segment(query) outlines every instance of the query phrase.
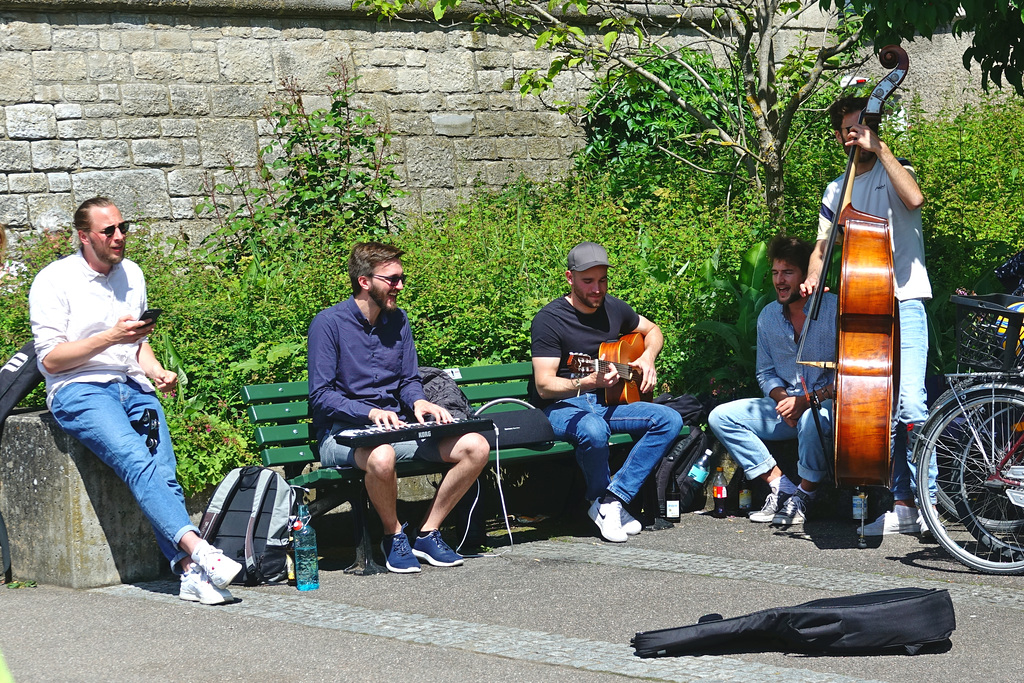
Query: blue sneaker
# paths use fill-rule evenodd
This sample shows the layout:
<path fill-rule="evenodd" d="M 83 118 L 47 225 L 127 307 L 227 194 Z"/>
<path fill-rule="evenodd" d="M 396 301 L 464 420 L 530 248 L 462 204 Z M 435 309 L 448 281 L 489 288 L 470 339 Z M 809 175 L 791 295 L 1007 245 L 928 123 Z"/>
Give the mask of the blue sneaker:
<path fill-rule="evenodd" d="M 462 556 L 453 551 L 443 540 L 438 530 L 434 530 L 424 537 L 418 537 L 413 541 L 412 552 L 415 557 L 425 561 L 434 566 L 447 567 L 463 565 L 464 561 Z"/>
<path fill-rule="evenodd" d="M 406 525 L 402 526 L 402 531 L 394 535 L 385 535 L 381 544 L 381 549 L 386 559 L 386 566 L 389 571 L 396 573 L 416 573 L 421 571 L 421 567 L 409 545 L 408 539 L 404 531 Z"/>

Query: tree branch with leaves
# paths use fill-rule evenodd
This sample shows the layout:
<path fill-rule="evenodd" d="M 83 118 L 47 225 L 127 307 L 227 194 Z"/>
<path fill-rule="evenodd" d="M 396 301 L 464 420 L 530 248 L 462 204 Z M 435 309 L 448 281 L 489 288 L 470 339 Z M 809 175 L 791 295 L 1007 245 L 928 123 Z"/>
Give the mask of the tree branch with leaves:
<path fill-rule="evenodd" d="M 554 88 L 559 74 L 572 70 L 593 78 L 626 71 L 646 80 L 695 121 L 700 133 L 684 143 L 727 150 L 744 170 L 745 180 L 761 193 L 776 224 L 784 220 L 784 163 L 798 111 L 835 71 L 857 64 L 862 35 L 859 15 L 836 13 L 825 31 L 805 33 L 784 51 L 781 38 L 784 32 L 793 33 L 792 25 L 811 11 L 818 11 L 819 0 L 659 0 L 636 5 L 594 0 L 539 3 L 533 0 L 483 0 L 468 5 L 459 0 L 357 0 L 356 4 L 383 18 L 428 19 L 453 25 L 469 21 L 478 31 L 506 30 L 532 40 L 536 49 L 551 52 L 550 67 L 522 72 L 509 85 L 534 96 Z M 690 64 L 694 50 L 711 54 L 718 68 L 730 70 L 735 76 L 731 91 L 719 91 L 704 81 L 705 96 L 698 104 L 660 77 L 651 60 L 668 60 L 689 71 L 698 84 L 704 75 Z M 686 148 L 671 150 L 676 156 L 688 157 Z M 562 101 L 562 112 L 572 107 Z"/>

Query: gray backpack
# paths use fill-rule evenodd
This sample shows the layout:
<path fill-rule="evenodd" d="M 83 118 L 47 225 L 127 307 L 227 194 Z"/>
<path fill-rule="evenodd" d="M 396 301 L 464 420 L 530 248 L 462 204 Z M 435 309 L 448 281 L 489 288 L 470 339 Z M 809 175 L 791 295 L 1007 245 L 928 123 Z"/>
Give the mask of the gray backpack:
<path fill-rule="evenodd" d="M 295 494 L 284 478 L 272 469 L 256 466 L 247 466 L 232 470 L 216 488 L 200 524 L 200 535 L 210 543 L 223 551 L 226 556 L 242 563 L 244 568 L 233 582 L 250 586 L 287 580 L 287 558 L 290 548 L 290 520 L 294 514 Z"/>

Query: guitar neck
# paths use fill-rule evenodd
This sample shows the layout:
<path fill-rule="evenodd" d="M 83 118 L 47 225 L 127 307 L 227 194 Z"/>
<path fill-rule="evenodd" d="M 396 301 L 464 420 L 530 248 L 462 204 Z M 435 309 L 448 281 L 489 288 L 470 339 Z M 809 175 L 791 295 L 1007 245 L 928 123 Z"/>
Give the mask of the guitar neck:
<path fill-rule="evenodd" d="M 610 366 L 614 366 L 620 377 L 627 381 L 634 381 L 639 379 L 639 376 L 633 368 L 626 363 L 613 362 L 599 359 L 595 361 L 597 372 L 602 373 L 608 372 Z"/>

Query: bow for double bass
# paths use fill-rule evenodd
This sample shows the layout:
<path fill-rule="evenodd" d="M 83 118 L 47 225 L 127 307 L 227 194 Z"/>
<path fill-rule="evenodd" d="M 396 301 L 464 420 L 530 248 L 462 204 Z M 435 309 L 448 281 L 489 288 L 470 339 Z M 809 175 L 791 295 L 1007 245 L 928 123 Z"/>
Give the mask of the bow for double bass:
<path fill-rule="evenodd" d="M 851 204 L 857 157 L 862 149 L 854 144 L 850 150 L 839 207 L 834 215 L 825 250 L 819 284 L 812 296 L 808 324 L 817 319 L 827 275 L 838 236 L 843 233 L 841 266 L 838 285 L 839 295 L 834 412 L 834 479 L 837 485 L 890 485 L 891 425 L 894 414 L 899 362 L 899 329 L 893 270 L 893 243 L 888 219 L 859 211 Z M 899 46 L 888 46 L 880 52 L 880 63 L 892 71 L 874 88 L 858 122 L 877 130 L 885 100 L 904 79 L 909 67 L 909 57 Z M 803 345 L 807 336 L 805 327 L 797 353 L 797 363 L 803 363 Z"/>

